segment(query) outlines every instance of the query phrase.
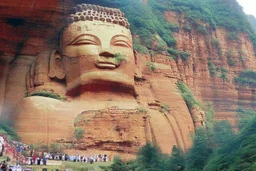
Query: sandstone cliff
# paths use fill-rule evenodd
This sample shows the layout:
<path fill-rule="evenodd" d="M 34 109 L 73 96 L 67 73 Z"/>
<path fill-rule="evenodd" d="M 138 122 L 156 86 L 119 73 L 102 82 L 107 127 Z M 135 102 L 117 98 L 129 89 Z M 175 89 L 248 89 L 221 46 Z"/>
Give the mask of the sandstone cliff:
<path fill-rule="evenodd" d="M 205 23 L 208 35 L 198 31 L 195 25 L 189 25 L 191 30 L 185 30 L 184 26 L 188 24 L 184 16 L 167 10 L 164 14 L 167 21 L 178 25 L 180 30 L 173 35 L 177 40 L 177 50 L 189 52 L 190 56 L 186 61 L 179 58 L 171 59 L 169 53 L 155 52 L 153 56 L 139 54 L 136 74 L 136 99 L 141 109 L 147 108 L 147 113 L 126 110 L 122 111 L 115 110 L 103 111 L 93 111 L 89 112 L 77 111 L 72 116 L 79 114 L 85 119 L 78 124 L 87 131 L 84 141 L 77 144 L 80 149 L 96 148 L 105 150 L 135 153 L 137 149 L 148 141 L 158 144 L 164 152 L 170 152 L 171 148 L 169 144 L 177 145 L 186 151 L 191 145 L 191 135 L 196 125 L 191 118 L 191 115 L 201 115 L 200 110 L 193 113 L 188 108 L 177 88 L 176 82 L 181 79 L 188 85 L 200 102 L 208 101 L 213 103 L 216 114 L 216 119 L 229 119 L 235 127 L 236 119 L 236 109 L 240 105 L 246 108 L 255 108 L 255 103 L 256 92 L 254 88 L 236 86 L 232 80 L 243 70 L 256 70 L 256 61 L 253 46 L 247 34 L 240 33 L 237 40 L 229 39 L 226 29 L 209 29 Z M 28 0 L 21 1 L 11 0 L 1 2 L 1 32 L 0 39 L 1 43 L 0 52 L 0 117 L 5 118 L 15 112 L 15 107 L 24 97 L 27 92 L 25 78 L 30 66 L 41 52 L 48 52 L 58 47 L 59 34 L 62 27 L 62 21 L 61 16 L 66 13 L 69 3 L 55 0 L 44 1 Z M 58 127 L 57 137 L 63 131 L 71 135 L 73 130 L 62 129 Z M 157 68 L 152 72 L 147 65 L 149 61 Z M 220 78 L 223 68 L 227 71 L 226 78 Z M 160 112 L 163 105 L 168 106 L 169 110 Z M 109 134 L 105 134 L 103 127 L 108 130 L 112 130 Z M 116 123 L 113 125 L 107 125 L 109 121 Z M 31 118 L 31 111 L 27 111 L 30 118 Z M 106 142 L 106 139 L 112 139 L 112 141 Z M 91 121 L 90 117 L 96 118 Z M 70 120 L 70 125 L 74 124 Z"/>
<path fill-rule="evenodd" d="M 179 78 L 187 83 L 197 97 L 202 101 L 208 101 L 213 102 L 216 115 L 216 119 L 229 119 L 235 126 L 236 114 L 236 110 L 239 104 L 250 109 L 254 108 L 253 101 L 255 96 L 254 89 L 247 87 L 240 87 L 235 85 L 233 79 L 243 70 L 256 70 L 256 60 L 252 43 L 247 34 L 240 33 L 237 40 L 232 40 L 228 38 L 228 32 L 224 29 L 215 29 L 217 30 L 209 29 L 209 35 L 198 31 L 194 25 L 191 25 L 191 31 L 186 31 L 184 27 L 187 23 L 183 15 L 179 15 L 173 12 L 166 12 L 165 16 L 168 21 L 174 23 L 178 23 L 180 28 L 179 32 L 175 33 L 175 37 L 177 40 L 177 48 L 181 51 L 188 51 L 191 55 L 187 61 L 181 63 L 181 60 L 177 60 L 176 63 L 179 73 Z M 227 71 L 227 79 L 225 80 L 219 78 L 221 74 L 221 68 L 225 68 Z M 216 73 L 211 73 L 214 67 Z"/>

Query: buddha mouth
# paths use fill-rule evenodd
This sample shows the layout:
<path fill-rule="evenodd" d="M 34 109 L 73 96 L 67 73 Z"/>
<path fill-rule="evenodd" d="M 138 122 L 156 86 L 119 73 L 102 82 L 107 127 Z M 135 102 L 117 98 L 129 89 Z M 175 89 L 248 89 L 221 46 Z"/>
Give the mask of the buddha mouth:
<path fill-rule="evenodd" d="M 118 67 L 118 64 L 117 64 L 113 62 L 103 61 L 105 62 L 101 61 L 99 61 L 95 64 L 96 66 L 97 67 L 101 69 L 114 69 Z"/>

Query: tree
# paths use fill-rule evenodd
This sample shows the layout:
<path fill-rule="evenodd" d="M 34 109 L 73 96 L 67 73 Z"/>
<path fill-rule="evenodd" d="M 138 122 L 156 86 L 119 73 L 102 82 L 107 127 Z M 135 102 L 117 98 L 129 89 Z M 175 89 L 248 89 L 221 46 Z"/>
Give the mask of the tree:
<path fill-rule="evenodd" d="M 49 151 L 50 153 L 55 154 L 59 154 L 63 152 L 63 148 L 60 144 L 56 143 L 52 143 L 54 144 L 50 144 Z"/>
<path fill-rule="evenodd" d="M 193 146 L 187 154 L 186 159 L 186 171 L 202 171 L 210 156 L 212 152 L 212 149 L 208 147 L 208 139 L 206 131 L 203 127 L 201 127 L 197 129 L 196 132 L 193 142 Z"/>
<path fill-rule="evenodd" d="M 252 171 L 256 169 L 256 140 L 255 142 L 256 136 L 256 117 L 253 117 L 237 136 L 231 141 L 217 150 L 211 158 L 207 164 L 204 169 L 206 171 L 220 171 L 218 170 L 236 171 L 245 170 Z"/>
<path fill-rule="evenodd" d="M 138 152 L 137 156 L 136 161 L 138 165 L 138 170 L 143 171 L 164 171 L 164 166 L 162 158 L 162 155 L 159 148 L 157 146 L 153 146 L 151 143 L 147 143 L 146 145 L 141 148 Z"/>
<path fill-rule="evenodd" d="M 231 141 L 235 137 L 235 133 L 230 123 L 226 120 L 221 120 L 223 121 L 216 121 L 214 124 L 214 140 L 216 145 L 218 146 L 222 146 L 226 144 Z"/>
<path fill-rule="evenodd" d="M 181 149 L 180 150 L 177 146 L 173 146 L 172 150 L 172 154 L 171 155 L 167 161 L 166 166 L 166 170 L 175 171 L 183 171 L 185 168 L 185 159 Z"/>
<path fill-rule="evenodd" d="M 114 157 L 113 163 L 110 167 L 112 171 L 128 171 L 128 168 L 122 160 L 118 157 Z"/>

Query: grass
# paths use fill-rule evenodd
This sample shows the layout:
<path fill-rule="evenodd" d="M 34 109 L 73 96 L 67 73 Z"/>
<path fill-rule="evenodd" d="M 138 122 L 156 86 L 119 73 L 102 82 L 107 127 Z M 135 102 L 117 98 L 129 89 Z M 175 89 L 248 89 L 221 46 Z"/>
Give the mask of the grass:
<path fill-rule="evenodd" d="M 32 168 L 33 171 L 42 171 L 44 167 L 45 169 L 46 167 L 47 171 L 56 171 L 56 169 L 62 170 L 67 169 L 70 171 L 89 171 L 87 170 L 96 171 L 102 171 L 106 170 L 102 168 L 107 168 L 113 163 L 111 162 L 96 162 L 92 164 L 88 163 L 80 162 L 76 162 L 62 161 L 62 165 L 58 166 L 38 165 L 26 165 L 22 167 L 25 167 Z"/>
<path fill-rule="evenodd" d="M 146 108 L 142 107 L 139 107 L 137 108 L 138 112 L 143 113 L 148 113 L 148 110 Z"/>
<path fill-rule="evenodd" d="M 156 69 L 156 68 L 155 64 L 151 62 L 147 62 L 147 66 L 150 70 L 154 72 Z"/>
<path fill-rule="evenodd" d="M 30 94 L 27 95 L 27 97 L 34 96 L 38 96 L 47 97 L 63 101 L 67 100 L 66 99 L 66 97 L 65 96 L 61 96 L 52 92 L 47 92 L 49 91 L 41 90 L 43 91 L 34 92 Z"/>
<path fill-rule="evenodd" d="M 0 162 L 5 160 L 6 161 L 7 160 L 7 156 L 1 156 L 0 158 Z"/>

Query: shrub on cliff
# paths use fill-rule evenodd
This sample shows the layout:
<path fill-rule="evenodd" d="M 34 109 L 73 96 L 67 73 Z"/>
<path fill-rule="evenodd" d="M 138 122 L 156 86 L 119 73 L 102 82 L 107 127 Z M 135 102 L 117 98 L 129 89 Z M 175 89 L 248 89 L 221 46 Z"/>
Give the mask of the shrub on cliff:
<path fill-rule="evenodd" d="M 154 72 L 156 69 L 156 68 L 155 64 L 151 62 L 147 62 L 147 66 L 150 70 Z"/>
<path fill-rule="evenodd" d="M 2 122 L 0 119 L 0 134 L 4 134 L 5 135 L 12 140 L 19 140 L 19 138 L 17 134 L 10 124 L 2 120 Z"/>
<path fill-rule="evenodd" d="M 213 47 L 217 49 L 219 57 L 220 56 L 222 56 L 222 51 L 220 43 L 218 39 L 216 38 L 212 38 L 211 43 Z"/>
<path fill-rule="evenodd" d="M 238 40 L 239 38 L 239 36 L 237 32 L 229 32 L 227 36 L 228 39 L 231 40 Z"/>
<path fill-rule="evenodd" d="M 205 26 L 198 24 L 196 30 L 198 32 L 204 35 L 208 34 L 208 32 Z"/>
<path fill-rule="evenodd" d="M 211 60 L 208 60 L 208 64 L 207 62 L 208 66 L 208 69 L 211 77 L 215 77 L 217 73 L 217 68 L 216 67 Z"/>
<path fill-rule="evenodd" d="M 83 128 L 76 128 L 74 134 L 75 138 L 78 140 L 82 139 L 84 136 L 85 132 Z"/>
<path fill-rule="evenodd" d="M 249 70 L 245 71 L 242 71 L 234 80 L 236 84 L 244 86 L 256 87 L 256 72 L 254 71 Z"/>
<path fill-rule="evenodd" d="M 177 84 L 178 87 L 180 91 L 182 96 L 186 103 L 189 109 L 190 109 L 196 105 L 199 106 L 199 104 L 195 98 L 192 92 L 187 86 L 184 82 L 180 81 Z"/>
<path fill-rule="evenodd" d="M 220 77 L 223 81 L 224 84 L 224 81 L 228 80 L 228 70 L 225 68 L 221 68 L 220 72 L 221 70 L 221 72 L 219 76 L 219 79 Z"/>
<path fill-rule="evenodd" d="M 41 90 L 43 91 L 34 92 L 30 94 L 27 95 L 27 97 L 32 96 L 38 96 L 47 97 L 59 100 L 66 100 L 66 97 L 62 96 L 59 95 L 52 92 L 47 92 L 49 91 Z"/>
<path fill-rule="evenodd" d="M 231 66 L 235 66 L 235 61 L 233 60 L 234 56 L 233 51 L 232 49 L 229 49 L 226 56 L 227 57 L 227 61 L 230 67 Z"/>
<path fill-rule="evenodd" d="M 182 60 L 183 61 L 187 61 L 189 57 L 191 54 L 190 53 L 185 51 L 186 52 L 180 52 L 180 56 Z"/>

